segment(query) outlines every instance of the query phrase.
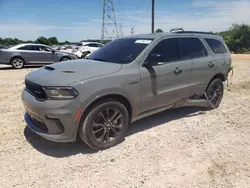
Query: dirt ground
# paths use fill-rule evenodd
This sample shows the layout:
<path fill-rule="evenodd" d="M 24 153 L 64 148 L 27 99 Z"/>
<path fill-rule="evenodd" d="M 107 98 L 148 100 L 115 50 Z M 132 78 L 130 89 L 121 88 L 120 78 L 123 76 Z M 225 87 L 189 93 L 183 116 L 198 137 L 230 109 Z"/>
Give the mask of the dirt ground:
<path fill-rule="evenodd" d="M 75 143 L 61 144 L 51 142 L 37 136 L 28 129 L 23 119 L 24 110 L 21 101 L 21 92 L 24 87 L 23 81 L 26 74 L 37 68 L 27 68 L 20 70 L 14 70 L 5 66 L 0 67 L 0 156 L 0 187 L 68 187 L 72 188 L 76 187 L 123 188 L 148 187 L 175 188 L 214 188 L 218 187 L 229 188 L 250 188 L 250 117 L 250 56 L 233 55 L 234 75 L 230 89 L 226 91 L 220 108 L 210 111 L 205 111 L 195 108 L 185 108 L 167 111 L 136 122 L 131 126 L 124 142 L 117 146 L 104 151 L 95 152 L 79 141 Z"/>

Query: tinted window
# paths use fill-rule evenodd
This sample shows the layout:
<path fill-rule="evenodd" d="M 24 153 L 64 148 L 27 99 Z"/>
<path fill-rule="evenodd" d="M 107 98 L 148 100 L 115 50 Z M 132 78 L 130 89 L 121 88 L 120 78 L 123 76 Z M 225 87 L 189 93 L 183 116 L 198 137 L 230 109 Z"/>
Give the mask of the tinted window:
<path fill-rule="evenodd" d="M 45 46 L 38 46 L 38 50 L 41 51 L 45 51 L 50 52 L 51 50 L 51 49 Z"/>
<path fill-rule="evenodd" d="M 87 44 L 87 46 L 92 47 L 99 47 L 98 44 L 92 43 L 91 44 Z"/>
<path fill-rule="evenodd" d="M 220 41 L 213 39 L 206 39 L 208 38 L 205 39 L 208 44 L 212 50 L 215 54 L 222 54 L 227 52 L 225 47 L 224 46 Z"/>
<path fill-rule="evenodd" d="M 39 50 L 38 46 L 32 45 L 28 45 L 18 48 L 18 50 L 24 50 L 35 51 L 39 51 Z"/>
<path fill-rule="evenodd" d="M 97 47 L 102 47 L 104 45 L 98 44 L 97 43 Z"/>
<path fill-rule="evenodd" d="M 178 38 L 178 43 L 179 59 L 181 60 L 195 58 L 203 57 L 207 55 L 205 48 L 201 42 L 198 38 Z"/>
<path fill-rule="evenodd" d="M 162 41 L 153 49 L 151 53 L 159 54 L 162 55 L 163 59 L 164 62 L 168 62 L 178 60 L 178 54 L 177 43 L 177 39 L 173 38 L 169 39 L 167 39 Z"/>
<path fill-rule="evenodd" d="M 147 39 L 127 38 L 120 38 L 122 39 L 117 39 L 111 42 L 110 42 L 101 48 L 90 55 L 87 59 L 91 59 L 96 60 L 124 64 L 129 63 L 136 59 L 136 58 L 152 40 L 153 39 Z"/>

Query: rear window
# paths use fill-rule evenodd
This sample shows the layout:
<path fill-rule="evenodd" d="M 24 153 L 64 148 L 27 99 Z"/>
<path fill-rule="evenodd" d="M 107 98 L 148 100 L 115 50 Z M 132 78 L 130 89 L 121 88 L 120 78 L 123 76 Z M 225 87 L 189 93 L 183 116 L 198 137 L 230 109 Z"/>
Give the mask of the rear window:
<path fill-rule="evenodd" d="M 206 43 L 207 42 L 209 46 L 215 54 L 222 54 L 227 52 L 226 48 L 224 46 L 220 41 L 215 39 L 211 39 L 205 38 Z"/>
<path fill-rule="evenodd" d="M 207 56 L 207 54 L 205 48 L 201 42 L 200 39 L 196 38 L 178 38 L 178 42 L 179 58 L 181 60 L 196 58 L 198 58 L 202 57 Z"/>

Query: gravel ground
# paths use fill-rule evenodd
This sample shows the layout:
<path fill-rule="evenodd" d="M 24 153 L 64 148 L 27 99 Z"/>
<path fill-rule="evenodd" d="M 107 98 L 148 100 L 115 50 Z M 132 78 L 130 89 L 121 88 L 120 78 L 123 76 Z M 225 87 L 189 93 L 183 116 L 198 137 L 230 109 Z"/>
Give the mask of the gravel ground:
<path fill-rule="evenodd" d="M 125 141 L 117 146 L 104 151 L 95 152 L 79 141 L 75 143 L 61 144 L 50 142 L 34 134 L 27 128 L 23 118 L 24 110 L 20 99 L 24 76 L 35 68 L 27 68 L 20 70 L 13 70 L 5 66 L 0 66 L 0 112 L 1 116 L 0 123 L 0 187 L 86 187 L 111 188 L 115 187 L 130 188 L 138 187 L 187 188 L 197 187 L 206 188 L 224 187 L 229 188 L 233 187 L 246 188 L 250 186 L 250 118 L 249 114 L 250 108 L 250 58 L 234 55 L 233 64 L 235 68 L 234 72 L 233 83 L 226 91 L 220 108 L 210 111 L 205 111 L 195 108 L 184 108 L 167 111 L 136 122 L 131 126 Z"/>

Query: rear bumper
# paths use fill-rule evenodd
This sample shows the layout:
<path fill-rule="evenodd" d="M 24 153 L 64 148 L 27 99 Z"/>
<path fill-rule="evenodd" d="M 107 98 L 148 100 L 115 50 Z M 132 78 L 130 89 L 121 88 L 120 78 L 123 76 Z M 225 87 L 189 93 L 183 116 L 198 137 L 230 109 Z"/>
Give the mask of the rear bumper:
<path fill-rule="evenodd" d="M 37 134 L 46 139 L 57 142 L 72 142 L 76 140 L 77 130 L 75 115 L 74 100 L 72 101 L 66 100 L 68 101 L 47 101 L 41 102 L 36 100 L 34 96 L 28 93 L 25 89 L 22 94 L 22 101 L 26 112 L 24 116 L 25 121 L 30 129 Z"/>

